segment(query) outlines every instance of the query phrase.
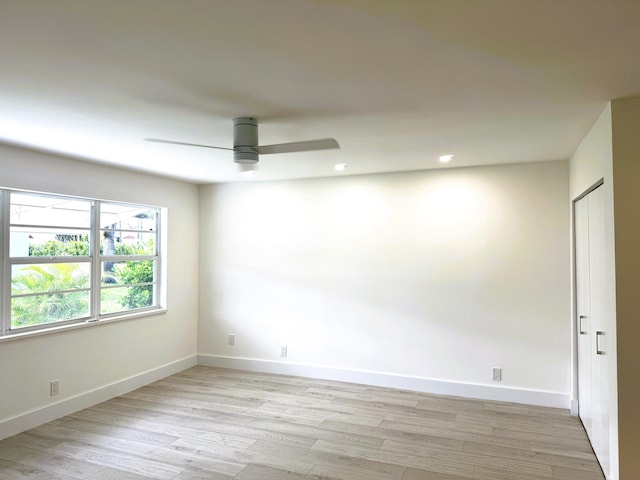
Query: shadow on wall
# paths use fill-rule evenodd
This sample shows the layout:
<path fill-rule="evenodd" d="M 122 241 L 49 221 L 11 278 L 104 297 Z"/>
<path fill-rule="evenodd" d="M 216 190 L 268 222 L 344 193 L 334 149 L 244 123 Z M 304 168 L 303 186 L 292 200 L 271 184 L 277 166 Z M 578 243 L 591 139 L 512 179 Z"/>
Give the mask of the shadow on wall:
<path fill-rule="evenodd" d="M 444 171 L 215 187 L 215 204 L 211 233 L 214 240 L 208 263 L 212 269 L 209 281 L 216 300 L 208 305 L 218 323 L 213 329 L 226 339 L 226 328 L 247 336 L 247 349 L 235 348 L 236 355 L 257 358 L 276 358 L 284 341 L 290 345 L 289 359 L 303 362 L 470 381 L 486 362 L 555 348 L 568 338 L 564 328 L 549 341 L 539 330 L 551 321 L 553 333 L 559 327 L 556 294 L 563 296 L 555 274 L 549 277 L 561 257 L 565 270 L 568 221 L 561 176 L 553 196 L 539 190 L 531 179 L 531 166 L 446 170 Z"/>

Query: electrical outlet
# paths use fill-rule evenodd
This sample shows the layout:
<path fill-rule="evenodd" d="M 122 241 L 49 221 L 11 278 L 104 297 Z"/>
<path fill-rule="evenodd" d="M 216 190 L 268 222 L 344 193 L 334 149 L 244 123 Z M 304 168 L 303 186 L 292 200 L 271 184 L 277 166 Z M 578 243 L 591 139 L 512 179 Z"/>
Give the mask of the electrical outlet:
<path fill-rule="evenodd" d="M 50 396 L 55 396 L 59 394 L 60 381 L 58 380 L 52 380 L 50 383 Z"/>
<path fill-rule="evenodd" d="M 281 352 L 280 356 L 283 357 L 287 357 L 287 346 L 281 346 Z"/>
<path fill-rule="evenodd" d="M 235 335 L 233 334 L 229 334 L 228 337 L 228 344 L 231 345 L 235 345 Z"/>
<path fill-rule="evenodd" d="M 493 367 L 495 368 L 492 368 L 492 377 L 493 381 L 501 381 L 502 379 L 502 369 L 497 367 Z"/>

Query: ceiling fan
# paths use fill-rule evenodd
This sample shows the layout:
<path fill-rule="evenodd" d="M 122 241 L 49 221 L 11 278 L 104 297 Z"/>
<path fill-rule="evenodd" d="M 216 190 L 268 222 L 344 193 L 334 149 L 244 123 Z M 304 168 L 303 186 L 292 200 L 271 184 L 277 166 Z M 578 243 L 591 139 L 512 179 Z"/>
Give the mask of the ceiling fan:
<path fill-rule="evenodd" d="M 334 138 L 328 138 L 295 142 L 267 145 L 258 145 L 258 123 L 256 117 L 238 117 L 233 119 L 233 148 L 215 146 L 152 138 L 146 138 L 145 141 L 170 144 L 227 150 L 234 152 L 234 162 L 245 168 L 253 168 L 258 163 L 260 154 L 273 154 L 310 151 L 341 148 L 338 143 Z"/>

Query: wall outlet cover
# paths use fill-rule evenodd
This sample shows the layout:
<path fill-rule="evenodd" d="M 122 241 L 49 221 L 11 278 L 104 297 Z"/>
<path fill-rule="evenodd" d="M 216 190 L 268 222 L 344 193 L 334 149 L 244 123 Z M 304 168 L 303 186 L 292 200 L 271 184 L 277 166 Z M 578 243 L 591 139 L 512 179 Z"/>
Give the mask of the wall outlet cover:
<path fill-rule="evenodd" d="M 50 383 L 50 396 L 55 396 L 59 394 L 60 381 L 58 380 L 52 380 Z"/>

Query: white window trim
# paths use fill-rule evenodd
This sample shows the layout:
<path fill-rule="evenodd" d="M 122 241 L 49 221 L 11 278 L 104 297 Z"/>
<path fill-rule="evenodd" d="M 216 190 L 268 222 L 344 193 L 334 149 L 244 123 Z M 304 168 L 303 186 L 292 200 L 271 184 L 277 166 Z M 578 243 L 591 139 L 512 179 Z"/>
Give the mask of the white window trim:
<path fill-rule="evenodd" d="M 166 208 L 152 205 L 114 200 L 97 199 L 54 193 L 0 187 L 0 342 L 51 333 L 65 331 L 108 323 L 166 313 L 166 264 L 164 257 L 166 253 L 164 237 L 167 214 Z M 89 229 L 90 251 L 88 256 L 28 257 L 10 257 L 10 192 L 68 198 L 91 202 L 91 223 Z M 61 262 L 66 263 L 87 263 L 91 264 L 90 283 L 90 299 L 89 316 L 80 318 L 11 329 L 11 268 L 14 263 L 31 264 Z M 156 213 L 155 237 L 156 255 L 100 255 L 101 238 L 100 217 L 100 207 L 102 203 L 153 209 Z M 102 283 L 102 261 L 130 261 L 155 260 L 152 306 L 104 314 L 100 314 L 100 298 Z"/>
<path fill-rule="evenodd" d="M 163 307 L 152 308 L 147 310 L 139 309 L 135 310 L 122 315 L 105 316 L 99 319 L 90 319 L 83 322 L 78 322 L 67 324 L 61 324 L 59 323 L 44 325 L 48 327 L 35 330 L 25 331 L 19 331 L 0 336 L 0 343 L 7 341 L 16 340 L 55 333 L 64 332 L 101 325 L 158 315 L 167 313 L 168 309 Z"/>

